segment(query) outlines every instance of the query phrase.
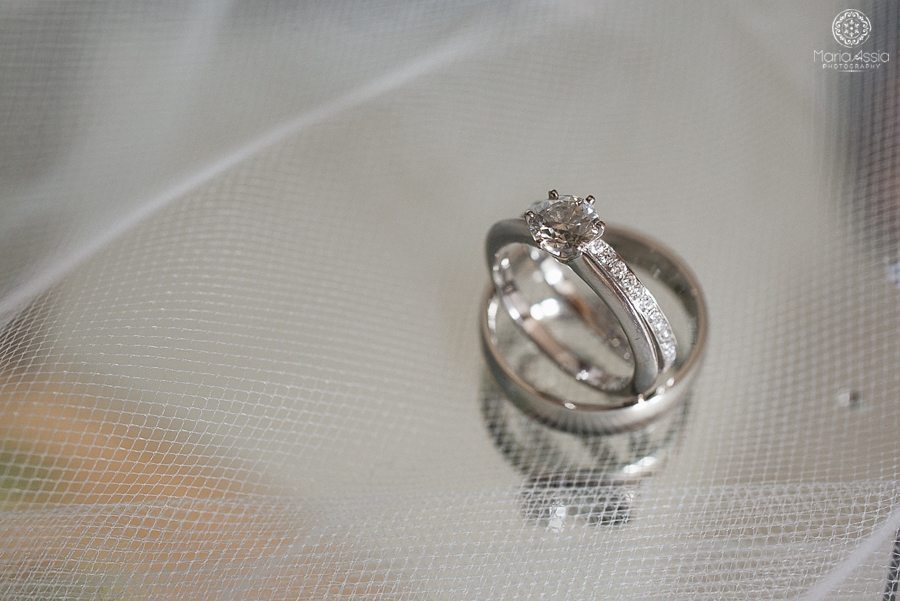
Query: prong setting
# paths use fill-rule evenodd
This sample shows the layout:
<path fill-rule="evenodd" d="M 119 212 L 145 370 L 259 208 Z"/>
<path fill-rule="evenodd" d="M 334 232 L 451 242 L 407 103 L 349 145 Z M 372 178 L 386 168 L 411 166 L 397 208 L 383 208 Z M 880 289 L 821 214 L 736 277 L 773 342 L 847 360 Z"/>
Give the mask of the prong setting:
<path fill-rule="evenodd" d="M 563 262 L 568 262 L 578 258 L 589 244 L 604 234 L 605 226 L 592 206 L 593 197 L 580 197 L 560 194 L 555 190 L 549 190 L 548 199 L 537 203 L 524 214 L 524 218 L 534 239 L 542 249 Z"/>

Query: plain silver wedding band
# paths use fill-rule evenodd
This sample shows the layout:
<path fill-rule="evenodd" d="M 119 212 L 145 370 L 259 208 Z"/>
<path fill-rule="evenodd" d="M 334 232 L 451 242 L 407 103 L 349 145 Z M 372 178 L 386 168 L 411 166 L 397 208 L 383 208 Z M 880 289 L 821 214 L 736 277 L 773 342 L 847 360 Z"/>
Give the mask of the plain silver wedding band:
<path fill-rule="evenodd" d="M 539 388 L 519 374 L 506 359 L 498 343 L 496 328 L 498 311 L 502 310 L 501 291 L 490 285 L 481 306 L 481 334 L 483 351 L 490 371 L 507 397 L 523 411 L 554 427 L 572 432 L 588 434 L 606 434 L 639 428 L 675 407 L 685 399 L 700 368 L 708 337 L 708 318 L 706 302 L 696 277 L 683 261 L 656 241 L 631 231 L 617 228 L 607 230 L 605 237 L 630 263 L 654 272 L 657 279 L 671 290 L 682 304 L 691 321 L 691 338 L 664 381 L 649 391 L 629 396 L 617 404 L 576 402 Z"/>

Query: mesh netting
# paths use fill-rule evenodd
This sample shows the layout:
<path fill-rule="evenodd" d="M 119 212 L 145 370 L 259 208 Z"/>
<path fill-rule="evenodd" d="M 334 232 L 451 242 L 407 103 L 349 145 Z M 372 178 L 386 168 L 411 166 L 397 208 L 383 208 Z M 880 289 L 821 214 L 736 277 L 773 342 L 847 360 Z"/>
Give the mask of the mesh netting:
<path fill-rule="evenodd" d="M 864 49 L 892 55 L 879 69 L 851 74 L 823 68 L 814 51 L 839 51 L 830 26 L 843 4 L 508 3 L 132 3 L 60 1 L 0 7 L 0 477 L 0 596 L 4 599 L 788 599 L 893 599 L 900 553 L 900 341 L 900 243 L 897 42 L 900 14 L 896 3 L 862 3 L 873 29 Z M 710 303 L 711 345 L 688 408 L 654 431 L 590 441 L 542 429 L 508 406 L 485 375 L 477 335 L 478 306 L 487 279 L 482 238 L 493 221 L 515 215 L 550 188 L 595 196 L 602 218 L 644 230 L 678 251 L 698 274 Z"/>

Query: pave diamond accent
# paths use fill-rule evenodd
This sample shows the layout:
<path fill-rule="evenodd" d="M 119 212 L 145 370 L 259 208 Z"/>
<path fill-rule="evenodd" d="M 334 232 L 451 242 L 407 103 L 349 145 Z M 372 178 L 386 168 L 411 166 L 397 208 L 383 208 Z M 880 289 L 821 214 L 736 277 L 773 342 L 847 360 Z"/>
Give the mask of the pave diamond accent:
<path fill-rule="evenodd" d="M 561 260 L 568 261 L 578 257 L 586 244 L 602 235 L 604 226 L 590 202 L 579 197 L 566 195 L 553 197 L 536 203 L 525 216 L 532 236 L 542 249 Z"/>
<path fill-rule="evenodd" d="M 598 237 L 587 246 L 586 251 L 599 265 L 606 272 L 617 282 L 646 322 L 654 337 L 663 360 L 663 370 L 667 370 L 674 363 L 677 352 L 677 345 L 673 331 L 669 322 L 661 310 L 656 300 L 650 291 L 645 287 L 613 248 L 607 243 Z"/>

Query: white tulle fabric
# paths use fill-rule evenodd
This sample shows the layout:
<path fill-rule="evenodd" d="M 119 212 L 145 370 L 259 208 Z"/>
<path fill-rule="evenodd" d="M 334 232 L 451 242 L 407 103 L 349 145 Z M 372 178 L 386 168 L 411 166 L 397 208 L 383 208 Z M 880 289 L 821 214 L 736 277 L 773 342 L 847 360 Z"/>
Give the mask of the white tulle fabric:
<path fill-rule="evenodd" d="M 880 599 L 890 588 L 892 550 L 900 522 L 900 212 L 897 208 L 899 93 L 894 62 L 872 73 L 834 73 L 813 62 L 815 49 L 836 49 L 829 27 L 839 4 L 501 3 L 82 2 L 73 0 L 0 6 L 0 596 L 4 599 Z M 550 527 L 523 514 L 520 493 L 526 475 L 498 447 L 485 423 L 476 312 L 486 280 L 482 240 L 492 221 L 514 215 L 549 189 L 595 197 L 604 220 L 637 227 L 679 250 L 703 281 L 711 309 L 711 346 L 678 447 L 660 472 L 638 483 L 626 523 L 600 524 L 571 520 Z M 874 47 L 895 50 L 900 21 L 894 4 L 866 4 Z"/>

